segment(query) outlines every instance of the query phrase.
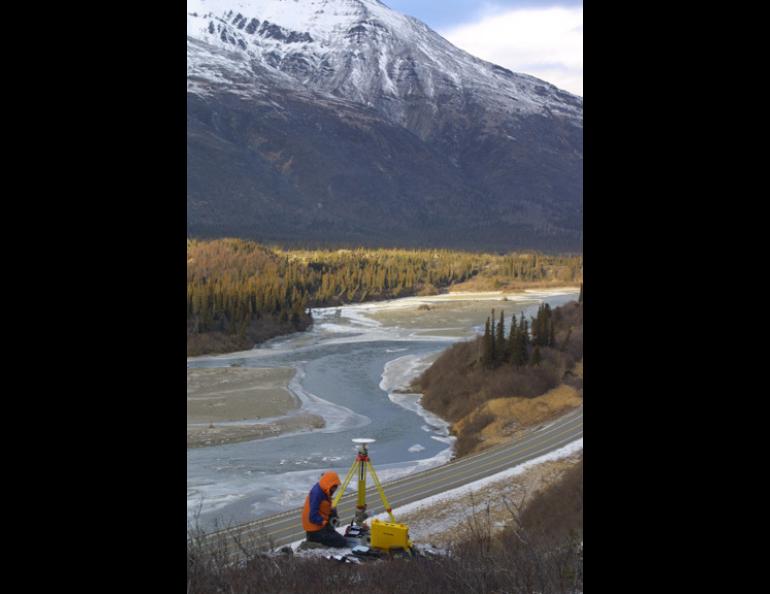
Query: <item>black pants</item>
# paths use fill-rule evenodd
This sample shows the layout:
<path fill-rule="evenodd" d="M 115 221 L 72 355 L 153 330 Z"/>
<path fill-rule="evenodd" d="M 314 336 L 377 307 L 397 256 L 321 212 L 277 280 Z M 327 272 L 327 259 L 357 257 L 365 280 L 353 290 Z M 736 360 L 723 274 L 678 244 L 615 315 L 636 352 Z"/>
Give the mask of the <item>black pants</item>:
<path fill-rule="evenodd" d="M 345 537 L 338 533 L 328 522 L 323 528 L 317 531 L 306 532 L 306 537 L 307 541 L 320 543 L 330 547 L 341 548 L 348 546 Z"/>

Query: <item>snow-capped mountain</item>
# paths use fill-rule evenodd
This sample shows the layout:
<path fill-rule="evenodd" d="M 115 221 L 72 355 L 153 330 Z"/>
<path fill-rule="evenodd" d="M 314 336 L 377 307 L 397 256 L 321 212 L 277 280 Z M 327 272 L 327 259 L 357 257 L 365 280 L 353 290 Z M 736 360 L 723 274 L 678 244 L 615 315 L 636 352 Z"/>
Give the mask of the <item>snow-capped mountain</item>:
<path fill-rule="evenodd" d="M 467 233 L 468 245 L 481 238 L 489 245 L 529 245 L 579 248 L 582 220 L 582 99 L 531 76 L 517 74 L 474 57 L 457 48 L 416 19 L 395 12 L 377 0 L 187 0 L 188 158 L 188 226 L 191 232 L 246 235 L 261 238 L 383 242 L 442 243 L 450 230 Z"/>

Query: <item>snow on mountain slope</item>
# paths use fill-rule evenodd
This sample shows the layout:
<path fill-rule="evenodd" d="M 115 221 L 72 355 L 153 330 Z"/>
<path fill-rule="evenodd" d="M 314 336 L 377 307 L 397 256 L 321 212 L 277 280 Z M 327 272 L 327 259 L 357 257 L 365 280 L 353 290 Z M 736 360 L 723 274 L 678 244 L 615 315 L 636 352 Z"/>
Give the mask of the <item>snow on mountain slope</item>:
<path fill-rule="evenodd" d="M 397 13 L 376 0 L 187 0 L 188 88 L 193 93 L 206 94 L 230 86 L 229 91 L 253 96 L 263 93 L 267 87 L 287 89 L 299 94 L 320 93 L 374 107 L 391 121 L 410 127 L 425 128 L 415 121 L 409 104 L 419 100 L 424 108 L 421 121 L 446 105 L 466 104 L 470 98 L 490 111 L 511 116 L 540 113 L 569 120 L 571 124 L 582 126 L 582 99 L 533 77 L 514 73 L 476 58 L 455 47 L 420 21 Z"/>
<path fill-rule="evenodd" d="M 395 12 L 376 0 L 187 0 L 188 233 L 209 236 L 234 236 L 284 241 L 339 242 L 358 245 L 431 245 L 478 249 L 582 249 L 582 99 L 528 75 L 517 74 L 474 57 L 457 48 L 416 19 Z"/>

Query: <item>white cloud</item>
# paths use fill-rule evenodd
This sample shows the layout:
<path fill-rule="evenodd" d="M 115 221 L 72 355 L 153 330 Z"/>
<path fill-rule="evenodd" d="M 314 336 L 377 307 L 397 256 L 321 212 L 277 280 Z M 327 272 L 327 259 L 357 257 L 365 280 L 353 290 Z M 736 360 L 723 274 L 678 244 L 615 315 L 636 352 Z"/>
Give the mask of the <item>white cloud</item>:
<path fill-rule="evenodd" d="M 441 32 L 442 36 L 458 47 L 478 57 L 517 72 L 522 72 L 540 78 L 581 97 L 583 92 L 583 6 L 574 8 L 556 7 L 537 9 L 520 9 L 497 11 L 482 17 L 478 21 L 455 27 Z"/>

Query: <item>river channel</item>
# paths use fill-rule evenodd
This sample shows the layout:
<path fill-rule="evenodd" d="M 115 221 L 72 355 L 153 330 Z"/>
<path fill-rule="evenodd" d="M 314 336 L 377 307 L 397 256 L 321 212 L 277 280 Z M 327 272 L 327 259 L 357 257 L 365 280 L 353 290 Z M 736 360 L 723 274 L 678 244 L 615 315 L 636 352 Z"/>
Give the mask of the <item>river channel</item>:
<path fill-rule="evenodd" d="M 543 301 L 554 307 L 578 298 L 578 288 L 531 290 L 512 293 L 458 293 L 313 310 L 314 324 L 308 331 L 274 339 L 252 350 L 217 356 L 188 358 L 188 367 L 291 367 L 298 370 L 288 387 L 301 401 L 303 410 L 322 416 L 326 425 L 321 429 L 238 443 L 190 449 L 187 453 L 188 522 L 205 530 L 246 522 L 270 514 L 301 506 L 308 491 L 324 471 L 334 469 L 343 477 L 355 458 L 352 437 L 375 438 L 368 451 L 382 481 L 444 463 L 451 458 L 453 438 L 448 434 L 448 424 L 420 407 L 418 394 L 403 394 L 403 389 L 447 347 L 481 332 L 490 310 L 504 311 L 507 327 L 513 314 L 533 317 Z"/>

